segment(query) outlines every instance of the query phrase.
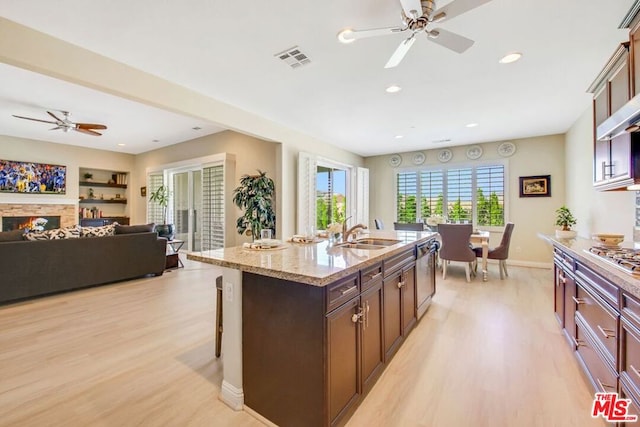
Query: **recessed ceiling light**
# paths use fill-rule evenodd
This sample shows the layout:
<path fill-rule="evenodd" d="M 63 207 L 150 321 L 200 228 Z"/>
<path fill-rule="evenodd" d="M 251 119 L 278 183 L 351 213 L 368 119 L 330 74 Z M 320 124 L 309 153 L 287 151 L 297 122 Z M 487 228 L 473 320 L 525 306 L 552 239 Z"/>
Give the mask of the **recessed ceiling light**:
<path fill-rule="evenodd" d="M 479 126 L 478 125 L 478 123 L 470 123 L 464 126 L 468 127 L 466 128 L 471 128 Z"/>
<path fill-rule="evenodd" d="M 522 54 L 518 52 L 514 52 L 506 55 L 498 61 L 500 62 L 498 63 L 506 64 L 515 62 L 519 60 L 522 56 Z"/>
<path fill-rule="evenodd" d="M 402 90 L 402 88 L 396 85 L 390 85 L 384 90 L 388 93 L 396 93 Z"/>
<path fill-rule="evenodd" d="M 192 130 L 197 131 L 203 129 L 200 127 L 196 126 L 192 128 Z"/>
<path fill-rule="evenodd" d="M 340 42 L 344 44 L 348 44 L 353 42 L 356 40 L 353 38 L 349 38 L 350 36 L 353 32 L 351 29 L 344 29 L 338 33 L 337 37 Z"/>
<path fill-rule="evenodd" d="M 153 139 L 152 142 L 156 143 L 159 142 L 161 142 L 157 139 Z"/>
<path fill-rule="evenodd" d="M 403 137 L 403 135 L 396 135 L 395 138 L 398 139 L 402 139 Z"/>
<path fill-rule="evenodd" d="M 123 143 L 118 143 L 117 145 L 122 147 L 126 145 Z"/>

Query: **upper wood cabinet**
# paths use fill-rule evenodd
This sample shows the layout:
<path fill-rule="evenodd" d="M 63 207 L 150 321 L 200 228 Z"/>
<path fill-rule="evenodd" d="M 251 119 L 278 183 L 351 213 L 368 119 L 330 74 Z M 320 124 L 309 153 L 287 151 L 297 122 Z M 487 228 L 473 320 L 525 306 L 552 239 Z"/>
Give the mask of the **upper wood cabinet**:
<path fill-rule="evenodd" d="M 629 43 L 622 43 L 615 52 L 590 87 L 589 91 L 594 94 L 593 108 L 594 112 L 594 130 L 630 99 L 629 52 Z"/>

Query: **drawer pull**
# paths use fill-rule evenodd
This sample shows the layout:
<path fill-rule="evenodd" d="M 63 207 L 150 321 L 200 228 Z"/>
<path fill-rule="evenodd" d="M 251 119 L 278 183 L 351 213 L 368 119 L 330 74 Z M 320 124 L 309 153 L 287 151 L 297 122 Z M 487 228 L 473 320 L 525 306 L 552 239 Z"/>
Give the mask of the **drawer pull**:
<path fill-rule="evenodd" d="M 580 305 L 580 304 L 584 304 L 585 302 L 584 300 L 576 298 L 575 296 L 572 296 L 573 301 L 577 304 Z"/>
<path fill-rule="evenodd" d="M 571 337 L 577 349 L 578 348 L 581 346 L 585 346 L 585 345 L 582 341 L 578 341 L 575 337 Z"/>
<path fill-rule="evenodd" d="M 404 286 L 404 282 L 403 281 L 399 281 L 397 284 L 398 289 L 399 288 L 402 288 Z"/>
<path fill-rule="evenodd" d="M 355 290 L 357 290 L 357 285 L 355 285 L 353 286 L 348 288 L 341 291 L 341 295 L 345 295 L 354 291 Z"/>
<path fill-rule="evenodd" d="M 374 274 L 372 277 L 371 275 L 371 280 L 374 280 L 382 276 L 382 272 L 378 272 L 380 273 Z"/>
<path fill-rule="evenodd" d="M 640 373 L 634 366 L 630 364 L 629 366 L 631 370 L 634 374 L 640 378 Z"/>
<path fill-rule="evenodd" d="M 602 383 L 598 377 L 596 380 L 598 384 L 602 390 L 611 389 L 617 390 L 616 389 L 616 387 L 611 385 L 605 384 Z"/>
<path fill-rule="evenodd" d="M 605 338 L 606 339 L 611 338 L 615 338 L 615 331 L 614 331 L 610 329 L 605 329 L 603 328 L 599 325 L 597 325 L 597 328 L 600 332 Z"/>

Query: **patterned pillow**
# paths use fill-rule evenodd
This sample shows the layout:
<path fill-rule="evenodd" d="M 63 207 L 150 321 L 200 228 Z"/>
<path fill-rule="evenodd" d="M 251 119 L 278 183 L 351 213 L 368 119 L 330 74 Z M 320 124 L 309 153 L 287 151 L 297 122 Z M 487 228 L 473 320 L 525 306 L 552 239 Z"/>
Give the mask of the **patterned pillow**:
<path fill-rule="evenodd" d="M 30 241 L 41 240 L 56 240 L 72 238 L 80 238 L 80 227 L 76 225 L 72 226 L 50 230 L 46 230 L 42 232 L 30 232 L 25 234 L 25 239 Z"/>
<path fill-rule="evenodd" d="M 24 235 L 25 239 L 31 241 L 46 240 L 50 240 L 49 235 L 46 231 L 42 232 L 31 232 L 27 233 Z"/>
<path fill-rule="evenodd" d="M 96 227 L 81 227 L 81 233 L 82 237 L 94 237 L 115 236 L 115 227 L 120 224 L 116 222 L 108 225 Z"/>

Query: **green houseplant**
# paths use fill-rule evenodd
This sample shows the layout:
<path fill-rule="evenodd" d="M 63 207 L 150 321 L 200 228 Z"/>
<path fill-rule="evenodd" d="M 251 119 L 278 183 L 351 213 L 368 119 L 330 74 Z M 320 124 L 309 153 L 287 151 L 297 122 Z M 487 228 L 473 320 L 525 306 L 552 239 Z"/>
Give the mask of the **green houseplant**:
<path fill-rule="evenodd" d="M 577 221 L 569 209 L 565 206 L 562 206 L 556 210 L 556 219 L 555 226 L 561 226 L 562 228 L 556 231 L 556 237 L 561 238 L 572 238 L 576 237 L 577 232 L 570 228 L 577 223 Z"/>
<path fill-rule="evenodd" d="M 158 236 L 167 238 L 168 240 L 172 240 L 174 236 L 174 229 L 173 224 L 168 224 L 168 211 L 169 197 L 170 195 L 168 186 L 162 185 L 150 194 L 149 200 L 156 203 L 160 206 L 162 210 L 163 224 L 156 225 L 155 229 L 156 229 Z"/>
<path fill-rule="evenodd" d="M 237 219 L 236 227 L 239 234 L 246 234 L 252 236 L 253 241 L 259 235 L 262 229 L 272 229 L 275 237 L 275 214 L 273 206 L 273 200 L 275 193 L 275 185 L 273 179 L 266 176 L 266 172 L 258 171 L 258 175 L 243 175 L 240 180 L 240 184 L 234 191 L 233 201 L 235 205 L 243 211 L 243 215 Z"/>

